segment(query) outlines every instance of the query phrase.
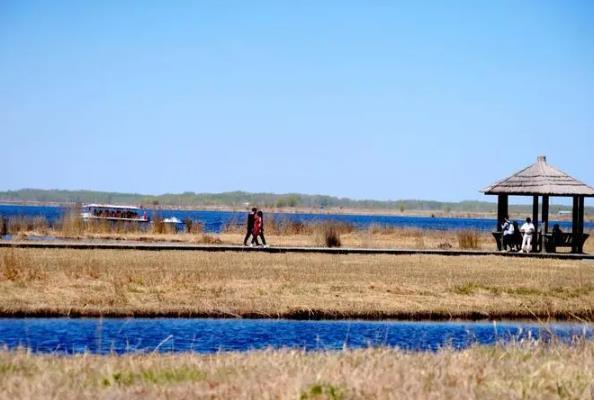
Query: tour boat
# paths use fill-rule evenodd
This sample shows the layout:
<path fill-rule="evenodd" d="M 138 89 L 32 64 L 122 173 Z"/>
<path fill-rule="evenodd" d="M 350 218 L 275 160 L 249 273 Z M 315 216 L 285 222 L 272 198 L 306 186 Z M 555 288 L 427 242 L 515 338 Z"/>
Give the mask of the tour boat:
<path fill-rule="evenodd" d="M 126 206 L 103 204 L 88 204 L 83 206 L 81 216 L 83 219 L 88 221 L 93 220 L 105 220 L 117 222 L 118 221 L 131 222 L 146 223 L 151 222 L 145 209 L 133 206 Z"/>

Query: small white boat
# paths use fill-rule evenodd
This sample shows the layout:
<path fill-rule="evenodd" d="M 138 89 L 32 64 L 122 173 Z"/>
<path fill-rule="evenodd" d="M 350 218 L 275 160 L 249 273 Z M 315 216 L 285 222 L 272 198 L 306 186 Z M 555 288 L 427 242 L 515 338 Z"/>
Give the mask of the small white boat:
<path fill-rule="evenodd" d="M 164 223 L 175 224 L 181 224 L 182 222 L 179 218 L 175 217 L 167 217 L 169 218 L 164 218 L 163 221 Z"/>

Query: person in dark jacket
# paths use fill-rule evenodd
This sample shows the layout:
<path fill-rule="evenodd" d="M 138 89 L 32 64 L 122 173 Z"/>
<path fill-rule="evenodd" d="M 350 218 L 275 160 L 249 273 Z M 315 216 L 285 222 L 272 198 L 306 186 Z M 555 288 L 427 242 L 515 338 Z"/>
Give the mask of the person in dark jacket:
<path fill-rule="evenodd" d="M 513 221 L 514 231 L 512 242 L 512 248 L 516 251 L 520 251 L 523 239 L 519 226 L 517 221 Z"/>
<path fill-rule="evenodd" d="M 244 246 L 247 246 L 247 242 L 250 236 L 253 235 L 254 221 L 257 212 L 257 208 L 252 208 L 251 212 L 248 214 L 247 219 L 247 230 L 246 235 L 243 242 Z"/>
<path fill-rule="evenodd" d="M 556 246 L 560 244 L 561 244 L 562 240 L 563 232 L 560 227 L 559 224 L 555 224 L 552 230 L 552 236 L 553 242 L 555 245 Z"/>

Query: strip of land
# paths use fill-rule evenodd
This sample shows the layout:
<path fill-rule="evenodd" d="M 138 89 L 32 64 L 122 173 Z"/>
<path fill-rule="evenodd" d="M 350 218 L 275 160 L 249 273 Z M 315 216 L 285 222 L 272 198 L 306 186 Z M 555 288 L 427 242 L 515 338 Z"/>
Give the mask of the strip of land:
<path fill-rule="evenodd" d="M 523 258 L 580 260 L 594 260 L 594 255 L 588 254 L 548 253 L 531 253 L 499 251 L 444 249 L 414 249 L 349 248 L 308 247 L 290 246 L 258 247 L 249 247 L 238 245 L 212 245 L 157 242 L 152 243 L 140 242 L 133 242 L 85 241 L 11 241 L 7 242 L 0 242 L 0 248 L 68 249 L 90 250 L 94 249 L 113 250 L 180 251 L 223 252 L 239 252 L 282 253 L 337 254 L 381 255 L 428 255 L 451 256 L 497 256 Z"/>
<path fill-rule="evenodd" d="M 536 320 L 569 319 L 590 321 L 594 319 L 594 264 L 590 261 L 472 256 L 448 257 L 432 255 L 350 255 L 295 253 L 273 254 L 254 252 L 239 253 L 118 250 L 26 249 L 0 248 L 0 316 L 59 316 L 154 317 L 159 316 L 330 319 L 340 318 L 437 320 L 458 319 L 529 319 Z"/>
<path fill-rule="evenodd" d="M 594 343 L 582 342 L 571 347 L 560 344 L 531 344 L 473 348 L 459 352 L 444 350 L 434 353 L 411 353 L 388 349 L 374 349 L 337 352 L 310 353 L 286 350 L 240 353 L 226 353 L 204 356 L 194 354 L 107 356 L 82 355 L 66 357 L 32 355 L 26 352 L 0 352 L 0 399 L 134 399 L 209 399 L 213 398 L 256 399 L 398 399 L 432 398 L 449 399 L 591 399 L 594 394 Z"/>

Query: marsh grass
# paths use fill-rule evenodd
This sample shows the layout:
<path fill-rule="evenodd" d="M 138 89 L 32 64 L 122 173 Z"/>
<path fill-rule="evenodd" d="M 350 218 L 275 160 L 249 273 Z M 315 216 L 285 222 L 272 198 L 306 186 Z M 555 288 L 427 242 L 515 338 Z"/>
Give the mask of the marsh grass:
<path fill-rule="evenodd" d="M 13 249 L 7 249 L 7 251 L 0 253 L 0 281 L 4 280 L 17 283 L 22 286 L 24 284 L 33 281 L 47 279 L 47 272 L 34 262 L 33 262 L 27 254 L 19 254 Z"/>
<path fill-rule="evenodd" d="M 185 233 L 192 234 L 200 234 L 204 233 L 204 226 L 201 222 L 197 221 L 195 221 L 189 218 L 185 218 L 183 221 L 184 225 L 184 229 Z"/>
<path fill-rule="evenodd" d="M 297 350 L 269 350 L 239 353 L 220 353 L 211 355 L 183 354 L 111 355 L 107 356 L 79 355 L 64 357 L 52 355 L 35 355 L 24 351 L 0 352 L 0 399 L 151 399 L 163 398 L 174 399 L 202 398 L 217 399 L 425 399 L 587 399 L 593 398 L 594 344 L 590 341 L 581 341 L 568 345 L 557 342 L 525 342 L 487 347 L 476 346 L 459 352 L 448 348 L 433 352 L 408 352 L 396 349 L 378 348 L 332 352 L 308 352 Z"/>
<path fill-rule="evenodd" d="M 457 233 L 458 245 L 460 249 L 480 249 L 479 242 L 479 234 L 477 231 L 469 230 L 462 230 Z"/>
<path fill-rule="evenodd" d="M 315 225 L 314 232 L 316 239 L 316 244 L 321 247 L 329 247 L 327 248 L 341 247 L 342 244 L 341 239 L 341 234 L 351 231 L 351 226 L 343 224 L 332 222 L 323 222 Z"/>
<path fill-rule="evenodd" d="M 164 234 L 171 235 L 176 233 L 176 228 L 173 224 L 165 223 L 163 218 L 159 215 L 155 215 L 153 219 L 152 227 L 152 231 L 151 233 L 159 235 Z"/>
<path fill-rule="evenodd" d="M 271 245 L 288 246 L 327 246 L 324 233 L 326 227 L 333 226 L 337 229 L 342 247 L 422 249 L 450 249 L 455 247 L 465 249 L 496 250 L 496 244 L 490 233 L 470 230 L 460 231 L 425 230 L 410 228 L 399 228 L 374 224 L 365 229 L 358 229 L 352 224 L 333 221 L 304 223 L 270 215 L 265 217 L 265 229 L 267 240 Z M 8 224 L 15 239 L 26 239 L 30 236 L 53 236 L 66 239 L 91 239 L 132 240 L 161 242 L 165 241 L 212 244 L 241 244 L 245 234 L 245 221 L 231 221 L 224 226 L 221 234 L 205 233 L 201 224 L 195 221 L 191 221 L 189 231 L 177 232 L 168 224 L 157 221 L 151 229 L 136 223 L 111 223 L 107 221 L 94 221 L 83 223 L 78 212 L 70 212 L 52 226 L 44 219 L 10 218 Z M 585 243 L 584 252 L 594 254 L 594 232 L 589 231 L 591 238 Z"/>
<path fill-rule="evenodd" d="M 157 241 L 186 242 L 214 244 L 222 243 L 220 239 L 212 235 L 204 234 L 202 223 L 186 219 L 184 232 L 177 232 L 176 228 L 171 224 L 164 223 L 162 218 L 157 217 L 154 224 L 150 225 L 133 221 L 113 221 L 105 219 L 82 220 L 79 209 L 74 207 L 68 210 L 51 226 L 44 217 L 15 217 L 7 218 L 7 233 L 20 240 L 38 236 L 51 236 L 66 239 L 99 239 L 122 240 Z"/>
<path fill-rule="evenodd" d="M 308 222 L 296 221 L 286 217 L 270 214 L 264 216 L 264 224 L 266 235 L 286 236 L 313 235 L 322 231 L 328 227 L 332 227 L 340 233 L 351 233 L 355 231 L 354 225 L 349 223 L 331 220 L 327 221 L 314 221 Z M 245 221 L 235 218 L 227 222 L 223 227 L 222 232 L 227 233 L 245 233 Z"/>
<path fill-rule="evenodd" d="M 426 256 L 353 255 L 179 252 L 171 251 L 19 249 L 0 248 L 0 313 L 4 315 L 24 315 L 202 316 L 316 318 L 403 318 L 407 319 L 492 318 L 579 318 L 591 320 L 594 316 L 594 269 L 590 263 L 566 260 L 514 259 L 491 256 L 460 257 Z"/>
<path fill-rule="evenodd" d="M 68 209 L 60 219 L 57 226 L 57 230 L 61 231 L 62 234 L 67 237 L 80 237 L 84 231 L 84 223 L 80 214 L 80 209 L 73 207 Z"/>
<path fill-rule="evenodd" d="M 49 229 L 49 225 L 47 221 L 44 217 L 32 217 L 18 216 L 11 218 L 7 218 L 6 225 L 6 233 L 14 235 L 18 234 L 22 232 L 35 232 L 44 235 L 48 233 Z"/>
<path fill-rule="evenodd" d="M 268 234 L 277 235 L 292 235 L 311 234 L 313 231 L 311 224 L 307 224 L 300 221 L 294 221 L 287 218 L 278 217 L 274 216 L 269 216 L 265 221 L 265 229 Z"/>

